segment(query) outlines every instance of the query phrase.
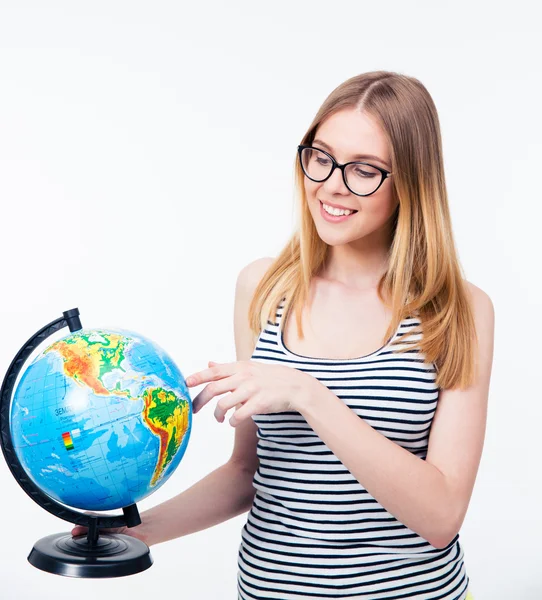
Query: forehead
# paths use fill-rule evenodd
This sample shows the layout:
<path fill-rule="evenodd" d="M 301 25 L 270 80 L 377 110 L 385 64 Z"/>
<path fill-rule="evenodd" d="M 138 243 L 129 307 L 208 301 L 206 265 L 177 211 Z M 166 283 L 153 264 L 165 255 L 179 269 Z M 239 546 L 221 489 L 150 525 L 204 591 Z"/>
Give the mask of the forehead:
<path fill-rule="evenodd" d="M 335 158 L 346 161 L 359 154 L 372 154 L 379 157 L 385 162 L 389 164 L 389 153 L 387 140 L 382 130 L 373 118 L 357 109 L 344 109 L 327 117 L 318 127 L 315 134 L 315 140 L 320 139 L 333 148 Z"/>

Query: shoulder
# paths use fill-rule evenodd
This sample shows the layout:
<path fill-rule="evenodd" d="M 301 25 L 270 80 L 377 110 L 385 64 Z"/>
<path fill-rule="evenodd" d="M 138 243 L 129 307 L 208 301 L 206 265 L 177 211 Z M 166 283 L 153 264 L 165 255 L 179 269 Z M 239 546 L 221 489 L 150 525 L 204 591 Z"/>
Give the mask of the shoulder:
<path fill-rule="evenodd" d="M 493 327 L 494 321 L 494 316 L 495 312 L 493 303 L 489 295 L 483 290 L 466 279 L 465 281 L 467 288 L 470 294 L 470 298 L 477 327 L 482 326 L 482 328 Z"/>
<path fill-rule="evenodd" d="M 271 257 L 263 257 L 250 262 L 241 269 L 237 277 L 235 292 L 234 315 L 234 326 L 237 356 L 244 357 L 250 357 L 256 344 L 257 336 L 255 331 L 250 329 L 251 324 L 247 320 L 247 314 L 250 318 L 249 310 L 254 293 L 260 281 L 275 259 Z"/>
<path fill-rule="evenodd" d="M 272 257 L 261 257 L 250 262 L 241 269 L 237 277 L 237 283 L 238 287 L 246 289 L 255 289 L 257 285 L 276 258 Z"/>
<path fill-rule="evenodd" d="M 484 304 L 485 302 L 486 307 L 490 305 L 492 306 L 492 302 L 488 294 L 482 289 L 471 282 L 465 279 L 466 286 L 469 291 L 474 302 L 479 304 L 480 303 Z"/>
<path fill-rule="evenodd" d="M 483 373 L 482 379 L 489 381 L 493 361 L 494 343 L 495 313 L 493 303 L 488 294 L 480 288 L 465 280 L 471 297 L 471 303 L 475 325 L 475 332 L 477 340 L 478 350 L 478 354 L 477 361 L 481 366 Z"/>

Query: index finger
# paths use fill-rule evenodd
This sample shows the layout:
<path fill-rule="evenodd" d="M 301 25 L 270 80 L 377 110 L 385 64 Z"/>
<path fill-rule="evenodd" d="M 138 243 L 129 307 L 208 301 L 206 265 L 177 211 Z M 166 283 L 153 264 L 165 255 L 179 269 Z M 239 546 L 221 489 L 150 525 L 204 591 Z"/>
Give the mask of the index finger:
<path fill-rule="evenodd" d="M 231 367 L 237 363 L 230 363 L 217 366 L 211 367 L 195 373 L 186 378 L 185 380 L 188 387 L 199 385 L 206 382 L 215 380 L 229 375 L 235 372 L 235 367 Z"/>

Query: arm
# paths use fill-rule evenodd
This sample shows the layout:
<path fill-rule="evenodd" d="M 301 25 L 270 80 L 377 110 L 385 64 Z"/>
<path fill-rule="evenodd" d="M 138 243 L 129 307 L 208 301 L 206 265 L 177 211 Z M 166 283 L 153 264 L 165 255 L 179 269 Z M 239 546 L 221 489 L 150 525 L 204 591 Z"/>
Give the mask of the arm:
<path fill-rule="evenodd" d="M 256 450 L 256 426 L 252 419 L 246 419 L 235 431 L 235 440 L 232 455 L 227 462 L 180 494 L 142 513 L 142 524 L 138 526 L 138 535 L 149 545 L 163 542 L 202 530 L 230 519 L 249 510 L 252 504 L 255 490 L 252 484 L 254 474 L 258 465 Z M 262 258 L 251 263 L 240 271 L 236 284 L 234 311 L 234 331 L 237 360 L 249 360 L 256 344 L 248 323 L 248 308 L 254 289 L 273 259 L 269 258 Z"/>
<path fill-rule="evenodd" d="M 252 497 L 248 490 L 252 487 L 252 478 L 249 474 L 228 461 L 186 490 L 174 497 L 141 513 L 142 524 L 138 526 L 138 536 L 150 546 L 203 530 L 223 522 L 247 511 L 251 505 Z"/>
<path fill-rule="evenodd" d="M 481 290 L 469 284 L 473 298 L 476 327 L 479 340 L 479 377 L 469 389 L 441 390 L 431 429 L 428 452 L 425 461 L 379 433 L 358 416 L 325 386 L 319 386 L 319 394 L 307 394 L 299 399 L 297 408 L 314 430 L 345 466 L 379 503 L 402 523 L 438 548 L 446 547 L 459 531 L 468 507 L 480 461 L 485 433 L 489 384 L 493 353 L 494 310 L 490 298 Z"/>

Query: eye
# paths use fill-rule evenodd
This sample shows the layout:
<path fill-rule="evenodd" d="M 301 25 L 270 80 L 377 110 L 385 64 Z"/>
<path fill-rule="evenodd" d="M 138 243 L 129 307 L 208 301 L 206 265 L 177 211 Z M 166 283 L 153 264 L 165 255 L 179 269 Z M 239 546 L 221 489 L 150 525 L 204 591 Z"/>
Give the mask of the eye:
<path fill-rule="evenodd" d="M 375 173 L 373 172 L 369 172 L 361 168 L 357 168 L 356 170 L 356 174 L 363 177 L 367 177 L 371 178 L 375 176 Z"/>

